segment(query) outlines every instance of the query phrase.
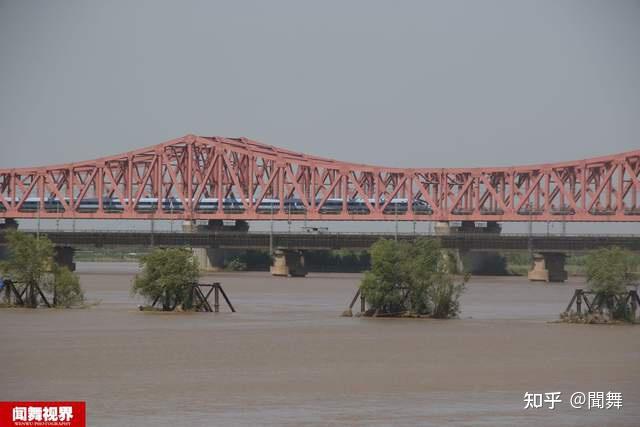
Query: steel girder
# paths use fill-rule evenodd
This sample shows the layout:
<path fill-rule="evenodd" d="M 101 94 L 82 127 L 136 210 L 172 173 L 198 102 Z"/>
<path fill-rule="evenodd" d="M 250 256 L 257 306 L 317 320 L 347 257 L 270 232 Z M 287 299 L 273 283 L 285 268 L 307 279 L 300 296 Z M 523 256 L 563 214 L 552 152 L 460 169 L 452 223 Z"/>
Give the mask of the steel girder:
<path fill-rule="evenodd" d="M 389 168 L 342 162 L 298 153 L 243 138 L 187 136 L 154 146 L 100 159 L 54 166 L 0 170 L 0 217 L 11 218 L 184 219 L 289 220 L 359 220 L 512 221 L 591 221 L 595 222 L 640 221 L 640 150 L 577 161 L 528 166 L 485 168 Z M 160 200 L 155 208 L 141 208 L 141 201 Z M 238 205 L 227 210 L 224 200 L 234 200 Z M 166 206 L 171 200 L 178 201 L 180 209 Z M 203 200 L 209 200 L 209 209 L 203 209 Z M 270 200 L 270 209 L 264 209 L 264 200 Z M 404 200 L 405 206 L 399 210 L 396 204 Z M 295 200 L 297 208 L 291 209 L 290 200 Z M 353 200 L 358 202 L 358 209 L 352 209 Z"/>

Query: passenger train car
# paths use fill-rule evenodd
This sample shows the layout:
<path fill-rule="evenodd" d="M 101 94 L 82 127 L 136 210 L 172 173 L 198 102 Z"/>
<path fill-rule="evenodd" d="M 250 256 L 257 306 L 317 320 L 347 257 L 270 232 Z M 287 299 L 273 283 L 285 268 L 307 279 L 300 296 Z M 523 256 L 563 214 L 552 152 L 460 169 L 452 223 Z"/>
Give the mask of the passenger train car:
<path fill-rule="evenodd" d="M 257 207 L 257 212 L 261 214 L 269 214 L 282 212 L 290 214 L 304 214 L 307 209 L 300 198 L 285 199 L 281 205 L 280 200 L 276 198 L 264 198 Z M 168 213 L 179 213 L 184 211 L 183 203 L 179 198 L 171 197 L 160 199 L 152 197 L 142 197 L 135 206 L 136 212 L 155 212 L 159 209 Z M 391 215 L 401 215 L 407 213 L 409 200 L 405 198 L 394 198 L 385 206 L 383 213 Z M 348 199 L 346 203 L 347 212 L 352 215 L 363 215 L 371 213 L 369 207 L 364 199 Z M 319 210 L 320 214 L 341 214 L 345 202 L 340 198 L 328 198 Z M 105 212 L 118 213 L 123 211 L 129 199 L 124 199 L 124 205 L 118 197 L 104 197 L 101 202 Z M 196 212 L 205 213 L 215 213 L 218 209 L 218 198 L 201 198 L 194 208 Z M 241 200 L 234 198 L 225 198 L 222 202 L 222 210 L 226 213 L 240 213 L 246 210 Z M 89 213 L 96 212 L 99 207 L 99 198 L 84 197 L 78 206 L 78 213 Z M 46 212 L 64 212 L 64 204 L 57 198 L 46 198 L 43 204 Z M 429 215 L 434 213 L 428 203 L 415 199 L 412 204 L 412 209 L 415 214 L 422 215 Z M 25 200 L 19 210 L 23 212 L 37 212 L 40 203 L 39 198 L 30 197 Z M 367 199 L 371 206 L 375 206 L 375 199 Z M 323 201 L 317 197 L 315 201 L 316 207 Z M 378 205 L 382 205 L 386 202 L 382 198 Z M 0 203 L 0 211 L 6 209 Z M 63 200 L 68 204 L 70 199 L 66 198 Z M 256 198 L 252 202 L 257 203 Z"/>

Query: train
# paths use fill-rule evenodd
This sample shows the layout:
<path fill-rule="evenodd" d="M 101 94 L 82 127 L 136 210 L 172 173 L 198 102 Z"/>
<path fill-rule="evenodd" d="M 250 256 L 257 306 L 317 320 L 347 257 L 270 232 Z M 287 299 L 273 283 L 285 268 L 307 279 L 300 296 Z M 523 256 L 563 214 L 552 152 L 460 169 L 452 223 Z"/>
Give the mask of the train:
<path fill-rule="evenodd" d="M 304 214 L 307 210 L 302 200 L 298 198 L 288 198 L 283 200 L 282 207 L 279 198 L 263 198 L 255 210 L 261 214 L 273 214 L 283 212 L 289 214 Z M 135 207 L 136 212 L 147 213 L 156 212 L 159 208 L 166 213 L 179 213 L 185 211 L 181 199 L 174 197 L 163 198 L 143 197 L 138 202 Z M 382 211 L 386 214 L 405 214 L 408 210 L 409 200 L 405 198 L 393 198 Z M 346 201 L 347 213 L 354 215 L 365 215 L 370 213 L 369 207 L 364 199 L 354 198 Z M 344 202 L 342 198 L 328 198 L 319 210 L 320 214 L 342 214 Z M 122 213 L 129 199 L 124 199 L 124 206 L 118 197 L 103 197 L 102 204 L 104 211 L 108 213 Z M 199 213 L 216 213 L 218 209 L 218 198 L 201 198 L 196 205 L 194 210 Z M 233 198 L 223 198 L 222 203 L 222 209 L 224 213 L 241 213 L 245 211 L 245 207 L 241 199 Z M 78 213 L 90 213 L 97 212 L 99 207 L 99 198 L 85 198 L 80 201 L 77 209 Z M 43 204 L 46 212 L 64 212 L 64 204 L 57 198 L 46 198 Z M 431 215 L 433 212 L 429 204 L 423 200 L 415 199 L 412 204 L 412 209 L 415 214 Z M 40 202 L 38 197 L 31 197 L 26 199 L 19 209 L 22 212 L 37 212 Z M 371 206 L 375 206 L 375 199 L 367 199 Z M 315 204 L 320 205 L 321 199 L 316 197 Z M 379 204 L 383 205 L 386 201 L 381 197 Z M 5 210 L 4 205 L 0 203 L 0 211 Z M 69 202 L 69 198 L 64 198 L 65 202 Z M 257 203 L 257 199 L 253 199 L 253 204 Z M 13 199 L 4 199 L 10 202 Z"/>

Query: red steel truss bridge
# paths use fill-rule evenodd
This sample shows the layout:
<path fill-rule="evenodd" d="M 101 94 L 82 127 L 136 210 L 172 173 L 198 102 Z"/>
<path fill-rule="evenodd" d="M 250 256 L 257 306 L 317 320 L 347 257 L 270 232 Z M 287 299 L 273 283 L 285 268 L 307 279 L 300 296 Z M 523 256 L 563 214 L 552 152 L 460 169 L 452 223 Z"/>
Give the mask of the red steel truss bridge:
<path fill-rule="evenodd" d="M 640 221 L 640 150 L 589 159 L 527 166 L 472 168 L 390 168 L 343 162 L 294 152 L 244 138 L 206 137 L 189 135 L 157 145 L 101 159 L 59 165 L 28 168 L 0 169 L 0 218 L 21 218 L 237 220 L 299 220 L 522 221 L 583 221 L 606 222 Z"/>

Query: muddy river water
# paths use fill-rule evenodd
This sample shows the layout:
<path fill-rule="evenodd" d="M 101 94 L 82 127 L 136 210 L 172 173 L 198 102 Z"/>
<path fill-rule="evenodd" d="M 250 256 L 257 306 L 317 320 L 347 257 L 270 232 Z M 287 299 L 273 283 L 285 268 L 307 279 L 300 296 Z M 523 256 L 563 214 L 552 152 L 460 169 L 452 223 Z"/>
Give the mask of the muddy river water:
<path fill-rule="evenodd" d="M 358 274 L 311 274 L 305 278 L 274 278 L 265 273 L 229 273 L 206 276 L 203 281 L 220 281 L 239 312 L 203 313 L 149 313 L 136 310 L 141 301 L 128 293 L 138 266 L 124 263 L 79 263 L 78 270 L 88 299 L 102 301 L 90 309 L 54 310 L 0 309 L 0 400 L 86 400 L 89 426 L 301 425 L 540 426 L 640 426 L 640 326 L 573 325 L 552 323 L 567 304 L 575 288 L 585 286 L 581 279 L 572 278 L 567 284 L 533 284 L 522 278 L 472 278 L 462 299 L 462 316 L 454 320 L 340 318 L 340 314 L 353 296 L 360 278 Z M 620 391 L 623 396 L 623 409 L 572 408 L 568 400 L 572 393 Z M 562 392 L 556 409 L 524 409 L 524 393 Z"/>

